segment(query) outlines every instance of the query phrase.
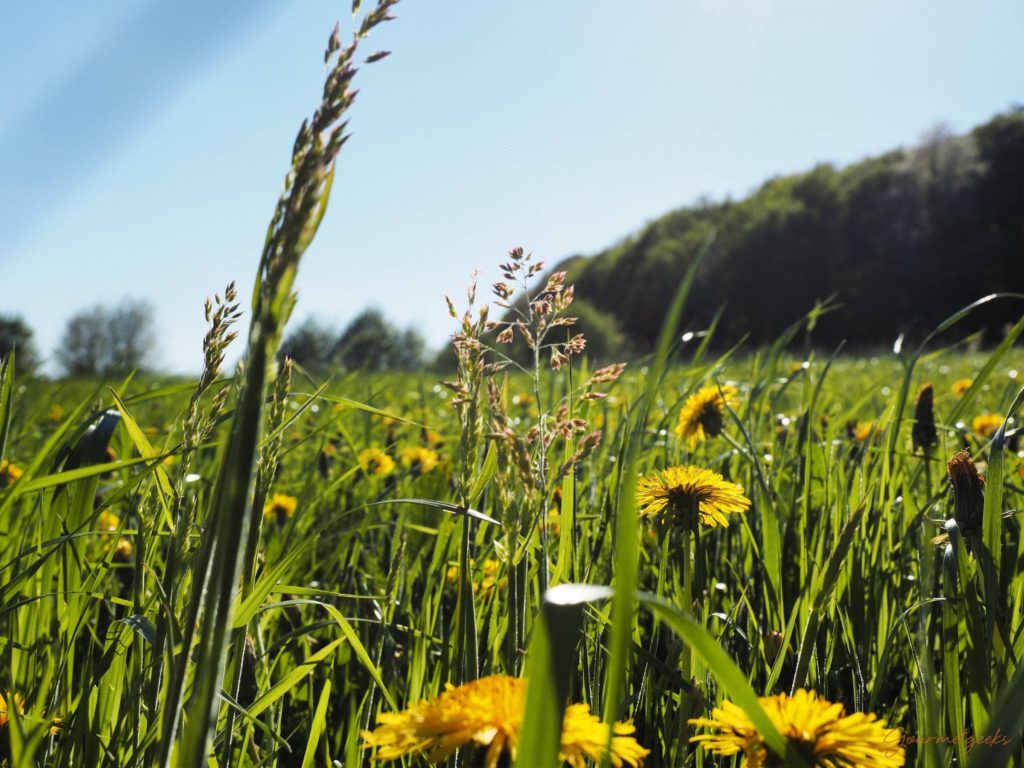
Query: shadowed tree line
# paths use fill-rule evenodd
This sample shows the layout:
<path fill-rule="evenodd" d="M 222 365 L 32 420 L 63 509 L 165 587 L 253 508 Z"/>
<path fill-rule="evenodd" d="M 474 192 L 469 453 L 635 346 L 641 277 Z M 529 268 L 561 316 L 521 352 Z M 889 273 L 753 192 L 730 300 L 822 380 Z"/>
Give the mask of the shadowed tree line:
<path fill-rule="evenodd" d="M 310 372 L 322 373 L 337 369 L 377 371 L 394 370 L 415 370 L 424 364 L 425 343 L 421 335 L 413 328 L 400 329 L 387 320 L 381 311 L 371 307 L 359 314 L 339 333 L 321 320 L 309 318 L 289 333 L 281 346 L 280 355 L 289 357 Z"/>
<path fill-rule="evenodd" d="M 413 370 L 424 366 L 425 342 L 414 328 L 401 329 L 392 324 L 379 310 L 371 308 L 359 314 L 340 333 L 316 318 L 307 319 L 288 334 L 281 347 L 281 355 L 290 357 L 308 371 L 321 374 L 334 370 Z M 126 300 L 114 307 L 98 305 L 75 313 L 67 322 L 55 358 L 60 374 L 73 377 L 92 377 L 124 374 L 151 369 L 155 362 L 156 339 L 152 306 L 145 302 Z M 30 374 L 39 367 L 40 360 L 30 327 L 18 316 L 0 314 L 0 359 L 5 359 L 13 348 L 17 350 L 18 370 Z"/>
<path fill-rule="evenodd" d="M 815 342 L 831 345 L 845 339 L 853 346 L 892 342 L 899 332 L 925 333 L 961 307 L 991 292 L 1024 292 L 1024 108 L 1015 108 L 959 137 L 940 127 L 927 134 L 916 148 L 896 150 L 840 169 L 825 164 L 804 173 L 770 179 L 743 201 L 701 202 L 662 216 L 628 239 L 594 256 L 569 258 L 559 266 L 576 285 L 577 303 L 590 315 L 598 314 L 606 338 L 621 332 L 625 352 L 650 350 L 675 291 L 693 259 L 710 242 L 686 309 L 691 328 L 705 327 L 724 306 L 715 337 L 720 342 L 733 342 L 746 335 L 754 343 L 771 341 L 819 301 L 834 296 L 840 307 L 817 322 Z M 968 321 L 994 339 L 1024 313 L 1020 301 L 988 304 Z"/>

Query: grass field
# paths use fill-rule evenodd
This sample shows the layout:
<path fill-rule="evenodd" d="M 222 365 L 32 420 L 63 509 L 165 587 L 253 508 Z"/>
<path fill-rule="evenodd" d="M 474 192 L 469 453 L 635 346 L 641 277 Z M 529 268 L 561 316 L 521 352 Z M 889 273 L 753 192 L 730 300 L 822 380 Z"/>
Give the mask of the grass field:
<path fill-rule="evenodd" d="M 517 248 L 496 271 L 490 314 L 474 289 L 450 307 L 455 370 L 447 376 L 349 372 L 324 382 L 277 358 L 299 263 L 326 209 L 350 105 L 356 48 L 397 1 L 382 0 L 363 14 L 353 43 L 330 36 L 323 102 L 299 131 L 283 194 L 275 208 L 241 335 L 241 301 L 233 285 L 207 303 L 202 375 L 196 380 L 49 381 L 20 378 L 15 353 L 0 370 L 0 766 L 358 766 L 374 760 L 473 766 L 866 766 L 1024 766 L 1024 583 L 1018 499 L 1024 487 L 1024 457 L 1012 419 L 1021 397 L 1020 321 L 998 347 L 979 353 L 960 330 L 973 309 L 957 311 L 930 336 L 871 358 L 823 354 L 811 345 L 819 307 L 767 348 L 722 350 L 713 333 L 680 335 L 699 255 L 681 286 L 653 353 L 627 366 L 591 367 L 571 323 L 573 289 Z M 225 354 L 242 346 L 244 364 L 225 372 Z"/>
<path fill-rule="evenodd" d="M 943 578 L 943 547 L 930 542 L 954 513 L 945 460 L 964 447 L 988 467 L 985 514 L 1015 509 L 1024 464 L 1013 449 L 994 454 L 992 425 L 972 422 L 979 414 L 1006 414 L 1017 390 L 1018 353 L 987 355 L 938 350 L 909 370 L 897 357 L 799 360 L 771 352 L 721 360 L 699 349 L 658 383 L 643 426 L 636 421 L 647 388 L 640 370 L 588 387 L 585 364 L 539 376 L 493 374 L 491 398 L 481 397 L 477 430 L 451 402 L 457 395 L 428 375 L 349 375 L 323 387 L 294 373 L 272 399 L 259 445 L 251 542 L 234 541 L 244 554 L 226 636 L 230 652 L 213 731 L 219 764 L 354 765 L 360 761 L 360 730 L 373 726 L 376 715 L 441 692 L 445 683 L 498 673 L 521 675 L 536 641 L 543 586 L 577 583 L 617 586 L 617 514 L 627 493 L 623 472 L 632 460 L 641 476 L 681 464 L 710 468 L 742 486 L 753 504 L 727 527 L 701 527 L 687 544 L 685 526 L 648 520 L 632 525 L 639 590 L 665 599 L 629 621 L 621 692 L 610 705 L 616 719 L 632 718 L 651 765 L 720 764 L 693 751 L 685 721 L 725 694 L 727 682 L 677 627 L 687 613 L 736 664 L 758 695 L 805 686 L 853 710 L 872 711 L 909 735 L 984 734 L 1023 650 L 1019 520 L 996 515 L 1001 564 L 961 551 Z M 137 380 L 112 384 L 29 382 L 15 387 L 0 503 L 3 691 L 25 703 L 3 731 L 10 764 L 146 765 L 158 759 L 174 677 L 182 669 L 184 696 L 191 697 L 202 669 L 182 653 L 203 545 L 211 530 L 235 401 L 208 396 L 189 406 L 197 384 Z M 582 627 L 560 667 L 572 698 L 600 711 L 609 703 L 612 604 L 600 599 L 580 604 Z M 673 432 L 683 403 L 698 387 L 712 380 L 738 389 L 719 433 L 691 446 Z M 938 444 L 925 452 L 912 450 L 913 394 L 925 381 L 934 384 Z M 950 765 L 968 752 L 964 744 L 909 751 L 910 764 Z M 539 488 L 538 424 L 558 435 L 546 450 L 547 489 Z M 597 429 L 602 441 L 564 473 L 556 469 Z M 976 384 L 958 396 L 952 386 L 965 377 Z M 557 427 L 573 417 L 587 426 Z M 582 400 L 585 390 L 608 396 Z"/>

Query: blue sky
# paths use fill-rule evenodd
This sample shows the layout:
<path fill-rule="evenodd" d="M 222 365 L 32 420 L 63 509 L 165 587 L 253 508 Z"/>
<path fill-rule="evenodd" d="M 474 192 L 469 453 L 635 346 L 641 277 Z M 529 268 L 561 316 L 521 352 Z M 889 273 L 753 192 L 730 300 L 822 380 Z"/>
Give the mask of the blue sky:
<path fill-rule="evenodd" d="M 768 176 L 805 169 L 818 162 L 844 163 L 914 141 L 940 121 L 963 131 L 1024 99 L 1024 4 L 1018 0 L 821 2 L 817 0 L 568 0 L 515 2 L 402 0 L 397 21 L 376 30 L 364 52 L 385 48 L 394 54 L 357 75 L 359 91 L 327 218 L 301 266 L 295 323 L 312 314 L 341 326 L 365 306 L 378 305 L 397 322 L 417 326 L 436 347 L 451 331 L 442 294 L 460 295 L 473 268 L 489 279 L 508 248 L 520 244 L 550 262 L 610 245 L 660 214 L 703 197 L 743 196 Z M 159 332 L 158 362 L 171 371 L 195 371 L 201 363 L 202 300 L 234 278 L 248 294 L 269 215 L 278 196 L 297 127 L 318 101 L 323 76 L 322 49 L 336 18 L 348 24 L 348 3 L 323 0 L 93 0 L 89 3 L 13 0 L 0 4 L 0 310 L 24 315 L 49 354 L 75 309 L 128 296 L 152 300 Z"/>

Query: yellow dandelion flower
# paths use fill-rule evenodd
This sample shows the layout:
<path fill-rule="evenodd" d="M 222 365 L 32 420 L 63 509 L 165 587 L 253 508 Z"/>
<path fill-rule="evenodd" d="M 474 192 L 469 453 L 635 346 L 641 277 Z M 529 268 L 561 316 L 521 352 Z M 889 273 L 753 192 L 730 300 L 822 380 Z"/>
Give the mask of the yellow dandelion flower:
<path fill-rule="evenodd" d="M 968 378 L 964 378 L 956 381 L 951 385 L 951 392 L 958 397 L 962 397 L 973 384 L 972 380 Z"/>
<path fill-rule="evenodd" d="M 59 422 L 63 418 L 64 410 L 62 406 L 58 404 L 52 404 L 50 408 L 49 416 L 51 421 L 55 422 Z"/>
<path fill-rule="evenodd" d="M 101 512 L 97 520 L 97 524 L 100 530 L 106 532 L 115 532 L 120 528 L 121 522 L 120 517 L 114 513 L 106 510 Z"/>
<path fill-rule="evenodd" d="M 437 432 L 432 430 L 426 430 L 424 436 L 425 440 L 429 446 L 434 447 L 441 446 L 444 442 L 444 436 Z"/>
<path fill-rule="evenodd" d="M 122 561 L 128 561 L 135 550 L 131 541 L 124 537 L 120 537 L 117 542 L 115 548 L 115 559 Z"/>
<path fill-rule="evenodd" d="M 395 467 L 395 462 L 389 455 L 380 449 L 375 447 L 371 447 L 365 449 L 358 454 L 358 462 L 363 471 L 369 474 L 384 476 L 391 474 Z"/>
<path fill-rule="evenodd" d="M 1003 423 L 1003 419 L 1001 415 L 990 413 L 987 413 L 976 416 L 972 421 L 972 431 L 983 439 L 989 439 Z"/>
<path fill-rule="evenodd" d="M 280 493 L 274 493 L 271 497 L 265 504 L 263 513 L 265 519 L 276 519 L 281 520 L 293 517 L 298 505 L 298 500 L 296 497 Z"/>
<path fill-rule="evenodd" d="M 759 699 L 760 704 L 779 732 L 813 768 L 836 768 L 840 766 L 854 766 L 858 768 L 898 768 L 904 765 L 905 753 L 900 744 L 900 730 L 891 728 L 873 714 L 862 713 L 846 714 L 843 704 L 835 704 L 817 696 L 815 692 L 800 689 L 791 697 L 784 693 Z M 763 739 L 744 711 L 730 701 L 724 701 L 721 708 L 713 709 L 711 718 L 695 718 L 688 721 L 691 725 L 713 729 L 710 733 L 698 734 L 690 739 L 717 755 L 725 757 L 742 753 L 745 759 L 742 765 L 751 768 L 779 764 L 782 757 L 770 753 Z"/>
<path fill-rule="evenodd" d="M 17 465 L 12 463 L 7 460 L 0 460 L 0 489 L 3 489 L 17 481 L 23 474 L 23 470 Z"/>
<path fill-rule="evenodd" d="M 486 749 L 482 762 L 483 768 L 496 768 L 505 752 L 514 760 L 522 727 L 525 704 L 526 680 L 496 674 L 457 687 L 447 684 L 444 692 L 435 698 L 420 702 L 403 712 L 379 714 L 376 730 L 361 732 L 367 748 L 376 748 L 375 760 L 394 760 L 409 755 L 423 753 L 428 763 L 439 763 L 465 744 Z M 588 704 L 577 704 L 567 707 L 563 721 L 560 758 L 575 768 L 584 768 L 587 758 L 599 763 L 608 742 L 608 727 L 591 713 Z M 618 723 L 614 726 L 610 760 L 618 768 L 624 765 L 640 768 L 649 751 L 640 746 L 632 736 L 634 729 L 629 723 Z"/>
<path fill-rule="evenodd" d="M 438 463 L 438 456 L 436 452 L 428 448 L 419 446 L 404 448 L 400 454 L 400 459 L 403 465 L 417 474 L 420 475 L 426 474 L 436 467 Z"/>
<path fill-rule="evenodd" d="M 25 709 L 25 702 L 23 697 L 16 693 L 5 698 L 3 694 L 0 694 L 0 729 L 9 723 L 9 715 L 13 710 L 20 716 L 24 715 Z M 8 702 L 9 700 L 13 705 L 13 709 Z"/>
<path fill-rule="evenodd" d="M 738 392 L 737 387 L 710 385 L 702 388 L 688 398 L 680 411 L 678 422 L 674 432 L 681 439 L 685 439 L 691 449 L 709 437 L 714 437 L 720 433 L 724 424 L 724 406 L 735 407 L 738 403 L 736 396 Z"/>
<path fill-rule="evenodd" d="M 694 529 L 698 521 L 710 527 L 729 525 L 726 514 L 746 512 L 752 502 L 745 496 L 742 486 L 726 481 L 723 476 L 713 470 L 690 466 L 678 466 L 668 468 L 654 475 L 641 478 L 637 483 L 636 500 L 641 516 L 677 521 Z"/>
<path fill-rule="evenodd" d="M 866 421 L 864 422 L 858 422 L 854 424 L 851 430 L 854 438 L 859 442 L 864 442 L 876 436 L 879 432 L 879 427 L 875 421 Z"/>

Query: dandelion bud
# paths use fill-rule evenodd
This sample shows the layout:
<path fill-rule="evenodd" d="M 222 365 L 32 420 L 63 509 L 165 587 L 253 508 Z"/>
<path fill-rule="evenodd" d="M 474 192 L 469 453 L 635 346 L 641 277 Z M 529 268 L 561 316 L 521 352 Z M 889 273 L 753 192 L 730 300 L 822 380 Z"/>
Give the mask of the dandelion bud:
<path fill-rule="evenodd" d="M 981 530 L 984 501 L 984 479 L 977 470 L 968 450 L 962 450 L 949 459 L 947 466 L 948 474 L 953 491 L 954 517 L 961 534 L 967 539 Z"/>
<path fill-rule="evenodd" d="M 915 405 L 914 420 L 912 431 L 912 444 L 915 451 L 920 450 L 925 453 L 937 444 L 938 440 L 935 422 L 934 405 L 934 393 L 932 384 L 925 384 L 918 392 Z"/>

